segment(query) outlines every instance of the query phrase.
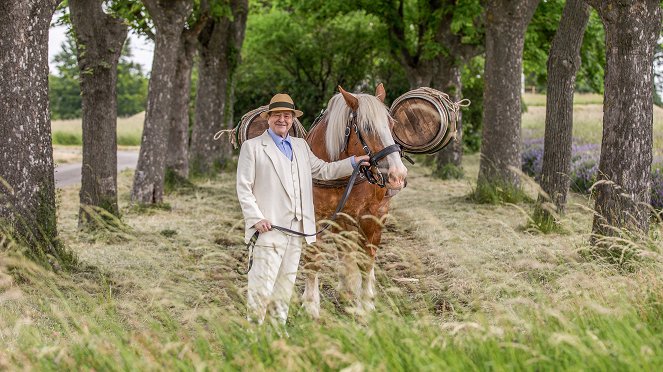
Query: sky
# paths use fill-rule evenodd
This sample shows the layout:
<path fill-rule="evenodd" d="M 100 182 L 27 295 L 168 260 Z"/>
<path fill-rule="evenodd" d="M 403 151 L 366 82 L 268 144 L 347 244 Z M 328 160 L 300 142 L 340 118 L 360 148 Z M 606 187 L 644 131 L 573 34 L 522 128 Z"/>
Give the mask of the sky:
<path fill-rule="evenodd" d="M 131 40 L 131 47 L 133 56 L 132 60 L 141 64 L 143 68 L 143 72 L 147 72 L 151 71 L 152 58 L 153 54 L 154 46 L 153 42 L 145 38 L 130 34 L 129 37 Z M 53 57 L 62 49 L 61 45 L 66 39 L 67 26 L 56 26 L 51 28 L 49 34 L 49 66 L 52 74 L 56 72 L 53 62 Z"/>

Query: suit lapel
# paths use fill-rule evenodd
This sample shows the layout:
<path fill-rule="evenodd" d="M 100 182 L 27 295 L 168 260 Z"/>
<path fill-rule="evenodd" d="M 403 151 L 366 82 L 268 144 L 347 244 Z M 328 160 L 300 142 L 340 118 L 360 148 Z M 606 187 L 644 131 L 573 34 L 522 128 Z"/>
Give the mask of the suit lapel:
<path fill-rule="evenodd" d="M 261 137 L 264 150 L 270 159 L 275 169 L 281 183 L 288 194 L 292 194 L 292 185 L 288 185 L 287 181 L 286 174 L 289 170 L 285 168 L 286 162 L 282 160 L 285 159 L 285 157 L 277 147 L 270 135 L 265 131 Z M 278 157 L 280 157 L 284 158 L 282 159 Z"/>

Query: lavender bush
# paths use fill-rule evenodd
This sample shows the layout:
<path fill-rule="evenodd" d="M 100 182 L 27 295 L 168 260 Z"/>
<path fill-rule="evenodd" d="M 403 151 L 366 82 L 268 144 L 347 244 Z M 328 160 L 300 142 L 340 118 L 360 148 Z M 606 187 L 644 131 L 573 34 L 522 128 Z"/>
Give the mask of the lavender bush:
<path fill-rule="evenodd" d="M 594 144 L 584 144 L 574 140 L 572 146 L 571 168 L 570 177 L 571 184 L 570 186 L 573 191 L 581 193 L 588 193 L 591 186 L 595 183 L 597 179 L 600 155 L 600 145 Z M 540 181 L 542 169 L 543 157 L 544 139 L 536 139 L 526 140 L 523 145 L 522 156 L 522 168 L 523 172 L 534 178 L 536 181 Z M 655 158 L 652 168 L 652 176 L 651 205 L 658 210 L 663 210 L 663 159 L 659 158 Z"/>

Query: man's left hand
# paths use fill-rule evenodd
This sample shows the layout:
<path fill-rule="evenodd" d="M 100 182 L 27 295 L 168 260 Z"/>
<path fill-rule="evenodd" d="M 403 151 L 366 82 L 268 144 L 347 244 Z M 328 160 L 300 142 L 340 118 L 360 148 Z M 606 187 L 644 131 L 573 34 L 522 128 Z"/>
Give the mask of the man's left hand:
<path fill-rule="evenodd" d="M 355 156 L 355 161 L 357 165 L 358 166 L 363 165 L 367 166 L 370 165 L 369 159 L 371 158 L 367 155 L 362 155 L 360 156 Z"/>

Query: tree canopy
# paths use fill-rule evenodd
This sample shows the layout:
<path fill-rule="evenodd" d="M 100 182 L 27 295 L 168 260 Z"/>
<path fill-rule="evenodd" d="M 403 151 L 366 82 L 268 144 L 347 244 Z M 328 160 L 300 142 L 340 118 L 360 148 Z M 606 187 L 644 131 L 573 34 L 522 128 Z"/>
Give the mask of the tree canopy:
<path fill-rule="evenodd" d="M 79 80 L 79 70 L 76 57 L 76 46 L 72 36 L 68 35 L 66 40 L 62 44 L 62 49 L 54 58 L 57 73 L 49 75 L 49 97 L 51 105 L 51 118 L 55 120 L 77 118 L 81 117 L 81 100 Z M 124 46 L 118 66 L 117 93 L 118 116 L 123 117 L 130 116 L 145 110 L 148 79 L 140 64 L 132 60 L 131 46 L 128 38 Z"/>

